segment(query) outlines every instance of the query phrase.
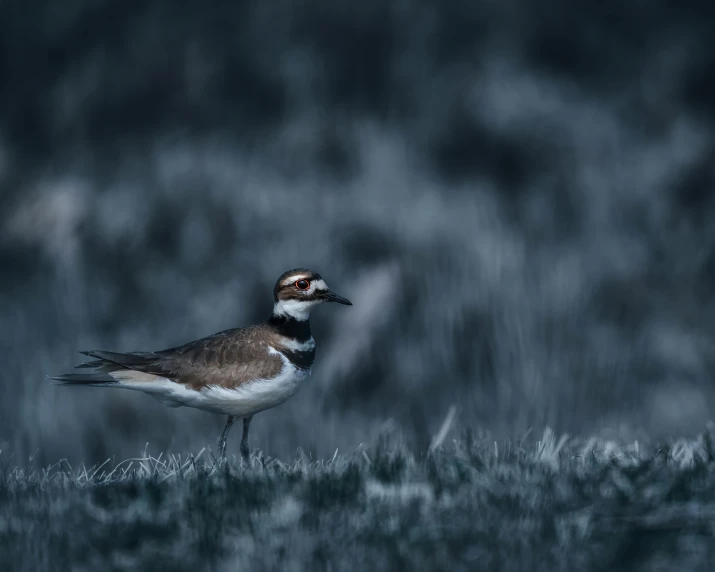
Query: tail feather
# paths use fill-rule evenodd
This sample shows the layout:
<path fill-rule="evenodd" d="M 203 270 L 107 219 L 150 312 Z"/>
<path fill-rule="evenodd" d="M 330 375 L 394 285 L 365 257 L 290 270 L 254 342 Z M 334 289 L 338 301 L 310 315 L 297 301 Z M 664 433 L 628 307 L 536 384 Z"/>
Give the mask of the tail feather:
<path fill-rule="evenodd" d="M 95 360 L 97 361 L 84 362 L 75 366 L 75 369 L 79 369 L 86 368 L 96 369 L 102 366 L 103 362 L 100 360 Z"/>
<path fill-rule="evenodd" d="M 96 359 L 76 365 L 76 369 L 92 369 L 92 373 L 73 373 L 48 377 L 54 382 L 61 385 L 75 385 L 100 386 L 121 385 L 121 382 L 109 374 L 115 372 L 136 369 L 140 370 L 156 359 L 155 354 L 138 352 L 130 353 L 123 353 L 93 350 L 94 351 L 80 351 L 79 353 Z"/>
<path fill-rule="evenodd" d="M 97 361 L 87 362 L 81 366 L 86 367 L 97 367 L 102 365 L 106 362 L 110 362 L 124 368 L 130 368 L 146 364 L 156 359 L 154 354 L 142 352 L 123 353 L 95 350 L 90 351 L 80 351 L 79 353 L 95 359 Z"/>
<path fill-rule="evenodd" d="M 101 386 L 118 385 L 119 382 L 107 374 L 97 373 L 91 374 L 67 374 L 55 376 L 49 376 L 49 379 L 60 385 L 76 385 Z"/>

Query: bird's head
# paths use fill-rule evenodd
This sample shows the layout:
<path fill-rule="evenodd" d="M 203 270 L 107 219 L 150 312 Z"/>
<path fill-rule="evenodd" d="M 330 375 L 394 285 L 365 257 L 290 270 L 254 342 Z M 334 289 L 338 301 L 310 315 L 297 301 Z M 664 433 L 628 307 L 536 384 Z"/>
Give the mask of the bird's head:
<path fill-rule="evenodd" d="M 327 302 L 334 302 L 347 305 L 353 305 L 349 300 L 331 291 L 325 282 L 319 274 L 308 269 L 298 268 L 286 272 L 280 276 L 274 288 L 274 306 L 273 315 L 282 316 L 300 321 L 308 320 L 311 311 L 315 306 Z"/>

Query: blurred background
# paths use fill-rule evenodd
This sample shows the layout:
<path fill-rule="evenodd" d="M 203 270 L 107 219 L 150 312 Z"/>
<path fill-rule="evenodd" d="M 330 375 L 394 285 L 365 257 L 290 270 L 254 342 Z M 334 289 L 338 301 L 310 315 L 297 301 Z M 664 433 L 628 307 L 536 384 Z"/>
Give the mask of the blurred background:
<path fill-rule="evenodd" d="M 465 426 L 501 439 L 549 426 L 562 433 L 644 439 L 694 434 L 715 416 L 715 209 L 713 152 L 715 109 L 715 4 L 656 1 L 602 2 L 462 0 L 431 5 L 416 0 L 333 2 L 46 1 L 0 2 L 0 449 L 23 459 L 34 453 L 41 462 L 117 460 L 143 451 L 183 453 L 214 445 L 225 419 L 201 411 L 165 408 L 145 395 L 121 390 L 54 387 L 43 376 L 66 372 L 80 361 L 80 349 L 158 350 L 269 316 L 275 279 L 286 269 L 304 265 L 321 273 L 332 288 L 353 301 L 354 307 L 319 308 L 311 321 L 319 349 L 312 379 L 295 398 L 253 420 L 251 445 L 290 460 L 299 446 L 315 458 L 353 449 L 384 431 L 398 433 L 416 450 L 426 447 L 452 405 L 458 406 L 451 439 Z M 238 432 L 228 446 L 238 451 Z"/>

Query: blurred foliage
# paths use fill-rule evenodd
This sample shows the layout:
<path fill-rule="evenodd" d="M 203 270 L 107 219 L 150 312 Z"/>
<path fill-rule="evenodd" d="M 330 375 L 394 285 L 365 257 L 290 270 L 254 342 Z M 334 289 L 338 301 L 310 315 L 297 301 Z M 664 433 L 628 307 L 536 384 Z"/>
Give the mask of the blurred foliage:
<path fill-rule="evenodd" d="M 197 450 L 218 435 L 222 420 L 197 412 L 164 409 L 144 396 L 110 391 L 67 391 L 46 385 L 44 376 L 70 369 L 77 349 L 160 349 L 267 316 L 275 277 L 288 268 L 309 265 L 356 305 L 347 312 L 318 311 L 314 320 L 318 354 L 313 378 L 295 400 L 258 417 L 252 428 L 255 443 L 277 455 L 291 455 L 299 445 L 317 458 L 370 439 L 376 425 L 392 422 L 414 451 L 424 451 L 449 407 L 459 404 L 457 423 L 504 437 L 549 424 L 561 431 L 637 438 L 692 433 L 711 417 L 715 399 L 715 306 L 711 303 L 715 268 L 713 125 L 713 7 L 704 3 L 523 1 L 514 3 L 459 1 L 434 6 L 413 0 L 303 3 L 244 1 L 206 5 L 183 1 L 74 2 L 0 2 L 0 360 L 0 448 L 49 462 L 61 457 L 84 461 L 131 456 L 149 440 L 163 450 Z M 388 481 L 402 470 L 396 462 L 374 469 Z"/>

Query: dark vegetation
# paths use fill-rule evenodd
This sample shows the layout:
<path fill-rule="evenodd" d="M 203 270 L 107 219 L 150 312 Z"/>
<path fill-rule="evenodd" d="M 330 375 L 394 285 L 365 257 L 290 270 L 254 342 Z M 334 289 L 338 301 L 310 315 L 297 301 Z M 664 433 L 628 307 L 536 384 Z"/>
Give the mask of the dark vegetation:
<path fill-rule="evenodd" d="M 70 467 L 64 460 L 48 468 L 14 467 L 14 459 L 0 455 L 0 570 L 38 570 L 409 570 L 592 571 L 709 570 L 715 558 L 715 435 L 711 430 L 691 441 L 674 442 L 658 447 L 636 443 L 626 446 L 600 440 L 582 441 L 557 437 L 548 429 L 537 442 L 527 435 L 519 441 L 502 443 L 462 434 L 462 438 L 418 458 L 383 437 L 377 445 L 316 462 L 299 453 L 291 464 L 256 453 L 247 466 L 237 459 L 218 465 L 205 450 L 195 456 L 145 457 L 90 467 Z"/>

